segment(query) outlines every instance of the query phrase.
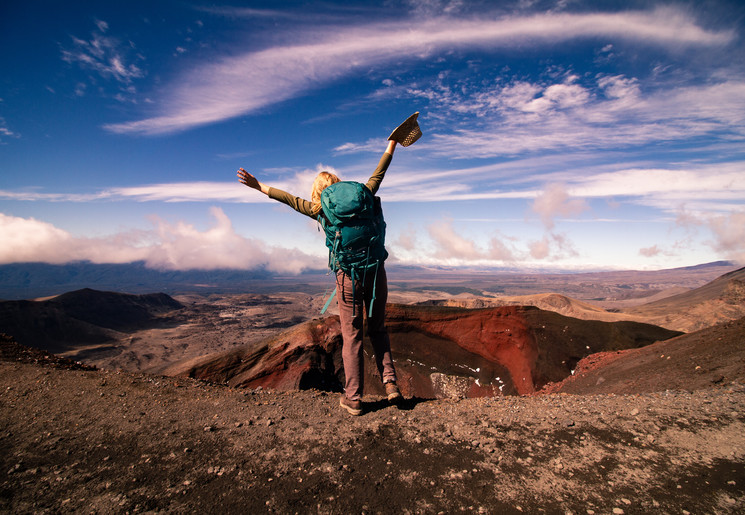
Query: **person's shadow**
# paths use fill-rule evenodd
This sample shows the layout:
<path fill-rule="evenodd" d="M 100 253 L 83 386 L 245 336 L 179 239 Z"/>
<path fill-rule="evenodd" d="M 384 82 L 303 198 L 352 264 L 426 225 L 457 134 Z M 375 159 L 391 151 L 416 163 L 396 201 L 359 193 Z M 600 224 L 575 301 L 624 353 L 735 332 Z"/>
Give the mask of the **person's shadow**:
<path fill-rule="evenodd" d="M 414 409 L 415 406 L 421 403 L 434 401 L 436 399 L 432 399 L 417 397 L 410 397 L 408 398 L 402 398 L 398 401 L 394 402 L 389 401 L 385 398 L 376 400 L 371 402 L 363 402 L 363 408 L 365 413 L 369 413 L 393 407 L 395 407 L 403 411 L 408 411 Z"/>

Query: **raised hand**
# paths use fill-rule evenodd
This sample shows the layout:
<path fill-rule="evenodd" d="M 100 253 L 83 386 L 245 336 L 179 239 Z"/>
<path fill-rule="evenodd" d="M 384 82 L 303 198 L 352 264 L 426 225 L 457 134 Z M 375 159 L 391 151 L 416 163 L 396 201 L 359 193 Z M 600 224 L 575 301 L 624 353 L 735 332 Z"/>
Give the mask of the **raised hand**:
<path fill-rule="evenodd" d="M 258 180 L 244 169 L 240 168 L 237 173 L 240 182 L 245 185 L 254 189 L 261 190 L 260 184 Z"/>
<path fill-rule="evenodd" d="M 260 191 L 265 194 L 269 195 L 269 186 L 266 185 L 258 181 L 253 175 L 249 173 L 244 169 L 240 168 L 237 173 L 240 182 L 245 185 L 256 190 Z"/>

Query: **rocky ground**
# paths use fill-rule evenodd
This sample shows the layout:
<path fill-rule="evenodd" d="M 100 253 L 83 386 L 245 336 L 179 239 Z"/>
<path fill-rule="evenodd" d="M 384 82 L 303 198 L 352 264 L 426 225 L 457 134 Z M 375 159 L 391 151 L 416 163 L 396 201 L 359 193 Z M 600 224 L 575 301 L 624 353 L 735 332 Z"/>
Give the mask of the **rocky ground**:
<path fill-rule="evenodd" d="M 736 382 L 693 392 L 681 391 L 642 394 L 581 396 L 561 394 L 458 400 L 408 399 L 397 408 L 378 397 L 366 397 L 366 414 L 354 418 L 339 408 L 337 395 L 313 390 L 287 393 L 233 389 L 186 379 L 90 369 L 36 352 L 27 352 L 6 342 L 0 374 L 0 513 L 137 513 L 141 512 L 214 513 L 651 513 L 742 513 L 745 509 L 745 386 Z"/>

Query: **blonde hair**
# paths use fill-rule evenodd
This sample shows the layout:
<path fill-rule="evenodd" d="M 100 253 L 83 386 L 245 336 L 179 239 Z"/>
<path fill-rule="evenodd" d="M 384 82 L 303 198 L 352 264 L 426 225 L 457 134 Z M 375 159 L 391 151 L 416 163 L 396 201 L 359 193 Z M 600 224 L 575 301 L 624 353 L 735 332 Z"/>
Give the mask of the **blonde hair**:
<path fill-rule="evenodd" d="M 341 181 L 338 177 L 330 172 L 322 171 L 317 176 L 314 181 L 311 192 L 312 212 L 314 216 L 319 214 L 322 208 L 321 203 L 321 195 L 324 189 L 330 185 Z"/>

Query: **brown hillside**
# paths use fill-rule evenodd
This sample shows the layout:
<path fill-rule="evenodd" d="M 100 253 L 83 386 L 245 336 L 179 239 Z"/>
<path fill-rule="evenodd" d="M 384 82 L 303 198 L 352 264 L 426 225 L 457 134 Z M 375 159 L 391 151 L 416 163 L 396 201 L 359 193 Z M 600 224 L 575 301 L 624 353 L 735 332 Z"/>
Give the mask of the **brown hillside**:
<path fill-rule="evenodd" d="M 745 292 L 741 289 L 745 283 L 745 267 L 734 271 L 727 273 L 705 285 L 687 292 L 633 308 L 629 308 L 626 312 L 634 312 L 638 310 L 648 313 L 652 312 L 673 311 L 684 309 L 706 301 L 719 300 L 730 303 L 737 304 L 745 302 Z"/>
<path fill-rule="evenodd" d="M 0 332 L 11 335 L 21 344 L 55 353 L 60 353 L 87 346 L 105 344 L 118 341 L 124 332 L 132 332 L 161 325 L 165 315 L 183 308 L 182 304 L 163 293 L 136 295 L 83 289 L 40 301 L 0 301 Z"/>
<path fill-rule="evenodd" d="M 705 285 L 687 292 L 650 303 L 622 310 L 623 313 L 636 317 L 640 317 L 654 324 L 687 332 L 699 330 L 722 322 L 738 319 L 745 315 L 745 267 L 724 275 Z"/>
<path fill-rule="evenodd" d="M 733 382 L 745 382 L 745 317 L 699 331 L 656 343 L 642 348 L 594 354 L 583 359 L 578 365 L 575 374 L 559 384 L 549 386 L 543 391 L 579 394 L 598 394 L 602 393 L 633 394 L 669 390 L 697 390 L 721 384 L 729 384 Z"/>
<path fill-rule="evenodd" d="M 437 397 L 463 397 L 524 394 L 532 393 L 547 383 L 560 381 L 569 375 L 578 361 L 593 352 L 634 348 L 681 334 L 657 327 L 631 322 L 608 323 L 575 319 L 529 307 L 510 307 L 469 310 L 454 308 L 390 305 L 387 321 L 401 386 L 406 395 L 428 398 Z M 259 386 L 285 390 L 308 388 L 337 389 L 341 387 L 341 341 L 338 317 L 334 316 L 301 324 L 259 345 L 248 346 L 175 364 L 161 371 L 164 375 L 193 377 L 234 386 L 255 388 Z M 368 392 L 375 392 L 380 388 L 372 360 L 367 359 L 366 382 Z"/>
<path fill-rule="evenodd" d="M 661 326 L 674 331 L 690 332 L 730 320 L 735 320 L 745 315 L 745 267 L 726 274 L 700 287 L 691 290 L 687 289 L 675 288 L 678 293 L 673 295 L 664 292 L 649 297 L 655 300 L 639 305 L 639 299 L 635 299 L 633 307 L 621 308 L 626 301 L 610 302 L 601 302 L 606 306 L 617 306 L 610 311 L 590 302 L 580 300 L 556 293 L 548 293 L 514 296 L 486 297 L 456 297 L 423 301 L 420 305 L 459 307 L 473 309 L 506 306 L 533 306 L 567 316 L 586 320 L 615 321 L 633 321 Z"/>

